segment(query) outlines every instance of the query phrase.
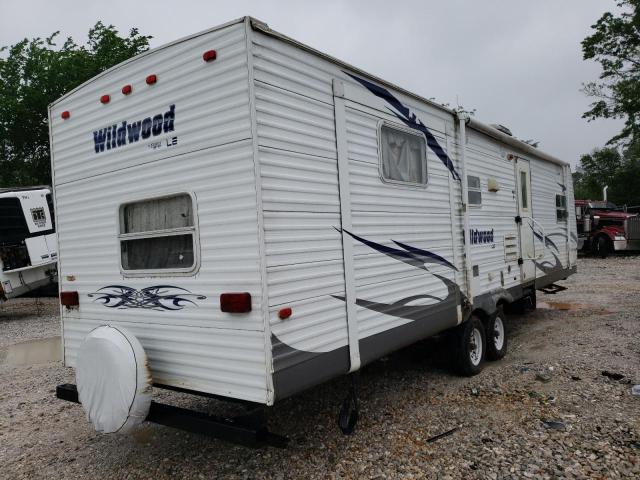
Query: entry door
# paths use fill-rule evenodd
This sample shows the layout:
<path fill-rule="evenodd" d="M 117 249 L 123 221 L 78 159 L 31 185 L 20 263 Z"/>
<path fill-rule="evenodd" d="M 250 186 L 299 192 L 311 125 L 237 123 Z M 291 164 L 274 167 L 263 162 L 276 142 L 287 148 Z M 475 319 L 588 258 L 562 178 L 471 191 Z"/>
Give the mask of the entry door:
<path fill-rule="evenodd" d="M 518 225 L 521 264 L 521 278 L 523 282 L 526 281 L 534 280 L 536 268 L 534 261 L 536 255 L 533 230 L 535 226 L 532 219 L 530 166 L 528 161 L 517 158 L 516 168 L 517 202 L 518 211 L 521 221 Z"/>

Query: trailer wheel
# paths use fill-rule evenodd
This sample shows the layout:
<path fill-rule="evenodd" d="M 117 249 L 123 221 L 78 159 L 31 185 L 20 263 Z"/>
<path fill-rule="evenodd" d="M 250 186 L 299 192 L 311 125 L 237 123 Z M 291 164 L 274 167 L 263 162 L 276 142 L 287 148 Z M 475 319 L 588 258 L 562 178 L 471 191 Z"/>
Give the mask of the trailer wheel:
<path fill-rule="evenodd" d="M 507 349 L 507 339 L 505 325 L 505 318 L 502 307 L 498 307 L 496 314 L 488 321 L 486 334 L 487 340 L 486 358 L 490 360 L 497 360 L 501 359 L 506 355 Z"/>
<path fill-rule="evenodd" d="M 464 376 L 473 376 L 481 372 L 486 350 L 485 331 L 482 323 L 480 319 L 473 314 L 469 320 L 457 327 L 452 333 L 453 350 L 452 348 L 454 366 L 457 373 Z"/>
<path fill-rule="evenodd" d="M 603 259 L 608 257 L 609 251 L 609 241 L 603 234 L 597 237 L 595 244 L 595 249 L 598 256 Z"/>

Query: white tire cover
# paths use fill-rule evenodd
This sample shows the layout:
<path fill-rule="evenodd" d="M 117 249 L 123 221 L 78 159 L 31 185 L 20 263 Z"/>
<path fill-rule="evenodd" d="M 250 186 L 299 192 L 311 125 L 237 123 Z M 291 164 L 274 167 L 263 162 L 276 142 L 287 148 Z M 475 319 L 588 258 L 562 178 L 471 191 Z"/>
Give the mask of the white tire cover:
<path fill-rule="evenodd" d="M 76 362 L 76 378 L 79 400 L 85 410 L 88 419 L 94 426 L 97 431 L 105 433 L 126 432 L 146 419 L 151 403 L 151 376 L 147 364 L 147 359 L 144 349 L 136 337 L 121 327 L 101 326 L 90 332 L 83 341 L 78 352 Z"/>

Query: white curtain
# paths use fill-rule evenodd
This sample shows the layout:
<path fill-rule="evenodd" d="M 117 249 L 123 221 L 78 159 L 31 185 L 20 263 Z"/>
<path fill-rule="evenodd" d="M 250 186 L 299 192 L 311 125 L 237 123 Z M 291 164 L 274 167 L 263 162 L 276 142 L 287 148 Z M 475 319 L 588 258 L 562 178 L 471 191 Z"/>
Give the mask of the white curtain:
<path fill-rule="evenodd" d="M 388 179 L 393 180 L 421 184 L 426 183 L 426 167 L 425 144 L 424 139 L 417 136 L 387 127 L 383 126 L 381 132 L 383 167 L 383 176 Z"/>
<path fill-rule="evenodd" d="M 129 204 L 124 207 L 124 226 L 123 233 L 136 233 L 150 231 L 189 227 L 193 225 L 193 219 L 191 201 L 191 196 L 184 194 L 171 197 L 142 201 Z"/>

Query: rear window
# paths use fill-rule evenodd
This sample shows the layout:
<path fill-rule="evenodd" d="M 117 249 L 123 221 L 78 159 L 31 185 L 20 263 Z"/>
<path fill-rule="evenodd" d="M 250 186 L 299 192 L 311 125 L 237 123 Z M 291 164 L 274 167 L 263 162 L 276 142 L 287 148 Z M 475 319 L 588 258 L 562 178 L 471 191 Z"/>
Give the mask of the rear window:
<path fill-rule="evenodd" d="M 146 272 L 168 273 L 191 272 L 196 268 L 196 227 L 194 217 L 192 197 L 186 193 L 170 196 L 143 200 L 125 204 L 120 207 L 120 236 L 121 264 L 124 271 L 137 273 Z"/>

